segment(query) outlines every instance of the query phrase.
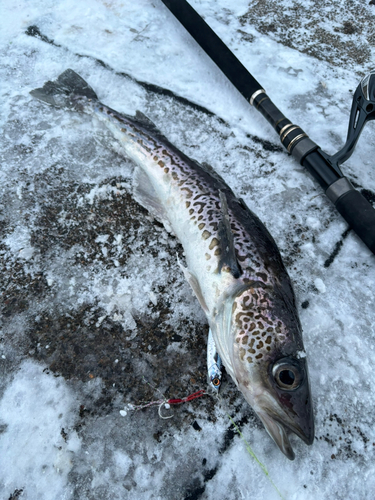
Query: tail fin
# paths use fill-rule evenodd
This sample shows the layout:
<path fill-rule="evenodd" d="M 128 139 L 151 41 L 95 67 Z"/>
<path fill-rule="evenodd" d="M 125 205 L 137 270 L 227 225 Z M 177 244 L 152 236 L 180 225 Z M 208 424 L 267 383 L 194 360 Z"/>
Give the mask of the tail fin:
<path fill-rule="evenodd" d="M 71 69 L 67 69 L 54 82 L 48 81 L 43 87 L 31 91 L 30 94 L 38 100 L 45 102 L 56 107 L 71 108 L 69 109 L 77 108 L 77 97 L 85 97 L 89 99 L 97 100 L 97 96 L 93 89 L 76 73 Z"/>

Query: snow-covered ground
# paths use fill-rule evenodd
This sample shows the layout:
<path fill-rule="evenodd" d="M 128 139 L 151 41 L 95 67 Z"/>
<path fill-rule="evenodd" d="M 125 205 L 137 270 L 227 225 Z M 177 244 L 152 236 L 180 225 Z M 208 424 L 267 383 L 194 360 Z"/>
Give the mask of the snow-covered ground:
<path fill-rule="evenodd" d="M 375 374 L 374 257 L 348 228 L 307 172 L 283 151 L 273 130 L 225 79 L 159 0 L 80 0 L 2 0 L 0 10 L 1 133 L 0 146 L 0 251 L 2 307 L 0 329 L 0 499 L 174 499 L 257 500 L 281 498 L 232 428 L 228 416 L 232 416 L 285 499 L 375 499 Z M 233 384 L 228 381 L 219 402 L 209 396 L 172 408 L 173 419 L 160 419 L 156 407 L 137 412 L 130 411 L 127 404 L 184 396 L 206 387 L 205 353 L 207 328 L 204 317 L 175 260 L 182 247 L 131 198 L 131 165 L 105 130 L 90 118 L 49 108 L 29 97 L 29 91 L 56 77 L 70 67 L 87 79 L 102 101 L 120 112 L 132 113 L 138 109 L 151 118 L 172 142 L 192 158 L 211 164 L 266 224 L 279 246 L 295 287 L 309 364 L 316 419 L 316 440 L 311 448 L 293 438 L 296 460 L 291 463 L 280 453 Z M 245 64 L 288 118 L 300 125 L 328 154 L 337 151 L 344 142 L 352 95 L 362 76 L 374 66 L 375 6 L 358 1 L 330 0 L 322 2 L 191 0 L 197 10 Z M 374 127 L 371 123 L 364 131 L 354 155 L 343 168 L 347 176 L 375 202 Z"/>

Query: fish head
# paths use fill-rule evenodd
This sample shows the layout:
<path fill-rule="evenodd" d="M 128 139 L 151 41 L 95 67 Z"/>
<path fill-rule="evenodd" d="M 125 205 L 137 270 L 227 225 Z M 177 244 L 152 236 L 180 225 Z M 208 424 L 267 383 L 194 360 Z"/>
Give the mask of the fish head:
<path fill-rule="evenodd" d="M 303 440 L 306 444 L 311 445 L 314 438 L 314 423 L 312 405 L 307 369 L 306 358 L 299 359 L 295 356 L 280 357 L 275 362 L 263 363 L 256 363 L 251 367 L 241 366 L 241 370 L 236 370 L 236 380 L 239 388 L 247 401 L 255 411 L 261 420 L 269 434 L 281 450 L 290 460 L 294 460 L 294 453 L 289 440 L 289 434 L 294 433 Z"/>
<path fill-rule="evenodd" d="M 232 331 L 231 374 L 245 398 L 255 411 L 263 423 L 267 431 L 284 454 L 290 459 L 294 460 L 294 453 L 289 440 L 289 434 L 294 433 L 310 446 L 314 439 L 314 423 L 307 364 L 302 342 L 300 323 L 296 311 L 290 308 L 280 307 L 275 309 L 270 299 L 267 305 L 261 299 L 262 294 L 269 298 L 269 293 L 256 290 L 257 301 L 252 300 L 252 307 L 248 307 L 250 300 L 248 290 L 239 296 L 232 315 L 231 326 Z"/>

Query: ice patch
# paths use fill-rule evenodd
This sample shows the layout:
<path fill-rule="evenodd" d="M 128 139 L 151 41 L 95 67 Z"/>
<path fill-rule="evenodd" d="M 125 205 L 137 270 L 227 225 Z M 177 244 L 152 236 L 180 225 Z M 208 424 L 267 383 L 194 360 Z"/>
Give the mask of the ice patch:
<path fill-rule="evenodd" d="M 29 229 L 24 226 L 18 226 L 11 234 L 4 238 L 4 242 L 9 248 L 13 253 L 15 257 L 20 257 L 26 260 L 28 260 L 33 256 L 34 252 L 34 248 L 30 244 L 30 234 Z"/>
<path fill-rule="evenodd" d="M 102 243 L 106 243 L 108 241 L 109 237 L 109 235 L 100 235 L 94 240 L 97 242 Z"/>
<path fill-rule="evenodd" d="M 117 186 L 106 185 L 100 186 L 96 186 L 91 189 L 90 192 L 85 195 L 85 197 L 88 201 L 91 206 L 96 200 L 110 199 L 111 195 L 114 194 L 120 196 L 124 191 L 129 190 L 131 186 L 129 183 L 122 182 L 115 185 Z"/>
<path fill-rule="evenodd" d="M 326 286 L 321 278 L 316 278 L 314 281 L 315 286 L 321 294 L 326 292 Z"/>
<path fill-rule="evenodd" d="M 74 423 L 74 406 L 78 406 L 64 379 L 43 373 L 43 366 L 31 361 L 24 361 L 12 382 L 8 385 L 0 402 L 0 423 L 5 429 L 0 435 L 0 489 L 4 498 L 9 498 L 16 489 L 23 489 L 24 496 L 29 499 L 48 500 L 52 498 L 69 499 L 73 490 L 68 484 L 68 475 L 73 466 L 74 454 L 80 451 L 80 440 L 72 427 Z"/>
<path fill-rule="evenodd" d="M 306 357 L 306 352 L 304 351 L 298 351 L 296 354 L 297 359 L 302 359 Z"/>
<path fill-rule="evenodd" d="M 157 298 L 156 294 L 152 291 L 150 291 L 149 294 L 150 301 L 156 306 L 157 304 Z"/>

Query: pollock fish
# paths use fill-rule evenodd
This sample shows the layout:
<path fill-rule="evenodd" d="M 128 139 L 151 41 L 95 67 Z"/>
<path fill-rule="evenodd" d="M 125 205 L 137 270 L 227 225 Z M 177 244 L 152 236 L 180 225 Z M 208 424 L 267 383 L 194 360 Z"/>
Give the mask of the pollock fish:
<path fill-rule="evenodd" d="M 138 111 L 134 117 L 121 114 L 101 103 L 92 88 L 72 70 L 68 69 L 53 82 L 48 82 L 41 88 L 31 91 L 32 96 L 53 106 L 94 115 L 106 124 L 120 142 L 126 153 L 135 163 L 133 190 L 135 199 L 180 240 L 184 249 L 187 265 L 183 271 L 207 317 L 210 329 L 210 353 L 208 357 L 210 374 L 213 385 L 221 385 L 221 362 L 282 452 L 291 460 L 295 457 L 289 438 L 292 432 L 310 446 L 314 437 L 314 423 L 306 357 L 293 289 L 276 244 L 266 228 L 258 218 L 210 166 L 193 161 L 169 142 L 146 116 Z"/>

